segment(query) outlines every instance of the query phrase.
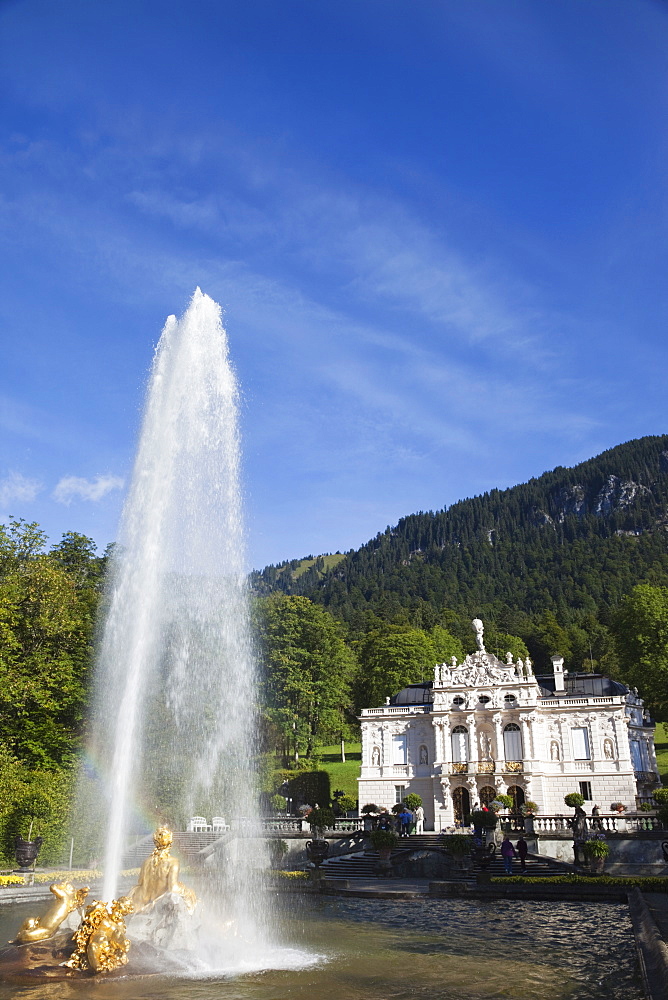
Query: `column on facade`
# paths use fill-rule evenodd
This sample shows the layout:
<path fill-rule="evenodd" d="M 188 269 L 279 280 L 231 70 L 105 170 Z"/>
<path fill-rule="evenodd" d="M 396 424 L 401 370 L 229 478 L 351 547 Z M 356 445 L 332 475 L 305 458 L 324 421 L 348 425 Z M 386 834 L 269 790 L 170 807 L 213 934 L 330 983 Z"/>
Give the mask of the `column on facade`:
<path fill-rule="evenodd" d="M 452 759 L 451 728 L 450 718 L 443 719 L 442 728 L 442 759 L 446 773 L 450 771 L 450 766 Z"/>
<path fill-rule="evenodd" d="M 474 714 L 469 714 L 466 718 L 466 726 L 468 730 L 469 758 L 471 769 L 474 774 L 477 768 L 478 756 L 477 731 L 476 726 L 476 718 Z"/>
<path fill-rule="evenodd" d="M 631 767 L 631 752 L 628 728 L 629 720 L 626 715 L 622 716 L 615 714 L 613 718 L 613 724 L 617 745 L 618 756 L 620 767 L 626 766 L 624 769 Z"/>
<path fill-rule="evenodd" d="M 522 735 L 522 744 L 524 761 L 532 761 L 534 756 L 533 749 L 532 729 L 530 720 L 527 718 L 521 718 L 520 723 Z"/>
<path fill-rule="evenodd" d="M 558 717 L 559 730 L 561 739 L 562 753 L 562 757 L 564 764 L 573 762 L 571 742 L 569 728 L 569 718 L 563 715 Z"/>
<path fill-rule="evenodd" d="M 495 740 L 496 744 L 495 759 L 497 762 L 497 773 L 499 769 L 498 762 L 504 761 L 505 755 L 503 737 L 503 723 L 500 711 L 494 715 Z"/>

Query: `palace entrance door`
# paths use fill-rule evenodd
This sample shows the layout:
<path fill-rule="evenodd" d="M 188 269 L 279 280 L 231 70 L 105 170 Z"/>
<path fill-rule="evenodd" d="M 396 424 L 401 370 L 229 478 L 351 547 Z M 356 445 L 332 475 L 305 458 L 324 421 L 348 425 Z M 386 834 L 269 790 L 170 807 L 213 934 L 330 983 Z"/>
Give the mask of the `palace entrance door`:
<path fill-rule="evenodd" d="M 459 786 L 453 792 L 453 803 L 456 823 L 466 826 L 470 825 L 470 798 L 468 790 L 464 787 Z"/>

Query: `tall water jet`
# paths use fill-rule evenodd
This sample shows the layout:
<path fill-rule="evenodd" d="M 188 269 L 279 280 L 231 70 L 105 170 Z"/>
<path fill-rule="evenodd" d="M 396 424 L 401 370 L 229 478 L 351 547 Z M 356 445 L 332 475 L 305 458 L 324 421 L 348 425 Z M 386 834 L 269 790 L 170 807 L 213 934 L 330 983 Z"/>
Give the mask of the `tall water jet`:
<path fill-rule="evenodd" d="M 106 788 L 106 800 L 100 803 L 106 835 L 103 899 L 113 900 L 128 830 L 139 821 L 166 820 L 181 830 L 190 815 L 221 815 L 242 822 L 247 833 L 257 819 L 254 778 L 256 678 L 250 638 L 239 480 L 238 394 L 218 305 L 197 289 L 182 319 L 168 318 L 155 353 L 135 465 L 110 571 L 105 622 L 99 651 L 91 750 Z M 225 895 L 243 940 L 266 935 L 258 926 L 266 907 L 259 905 L 255 871 L 240 850 L 233 866 L 237 885 Z"/>

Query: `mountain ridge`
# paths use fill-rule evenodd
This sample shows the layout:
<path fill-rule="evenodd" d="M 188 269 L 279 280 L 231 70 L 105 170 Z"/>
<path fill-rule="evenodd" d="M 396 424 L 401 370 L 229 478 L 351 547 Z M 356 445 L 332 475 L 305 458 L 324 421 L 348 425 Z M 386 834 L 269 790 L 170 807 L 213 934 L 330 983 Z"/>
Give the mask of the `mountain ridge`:
<path fill-rule="evenodd" d="M 603 617 L 637 581 L 668 585 L 668 435 L 655 435 L 624 442 L 570 468 L 560 466 L 504 490 L 494 489 L 439 510 L 409 514 L 365 544 L 342 555 L 310 557 L 306 570 L 297 559 L 252 573 L 251 582 L 256 594 L 279 592 L 307 596 L 353 625 L 363 611 L 390 620 L 402 609 L 412 617 L 424 606 L 437 610 L 449 607 L 463 612 L 490 613 L 498 619 L 502 608 L 529 613 L 550 609 L 567 622 L 588 613 Z"/>

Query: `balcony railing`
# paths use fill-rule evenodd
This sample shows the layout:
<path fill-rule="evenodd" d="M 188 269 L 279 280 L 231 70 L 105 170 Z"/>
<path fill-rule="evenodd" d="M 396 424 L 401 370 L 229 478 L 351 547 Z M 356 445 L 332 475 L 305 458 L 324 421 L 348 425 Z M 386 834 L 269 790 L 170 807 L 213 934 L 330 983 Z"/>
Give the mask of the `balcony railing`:
<path fill-rule="evenodd" d="M 450 762 L 450 774 L 493 774 L 497 772 L 502 773 L 522 773 L 525 769 L 523 761 L 490 761 L 474 761 Z"/>
<path fill-rule="evenodd" d="M 636 781 L 647 784 L 657 785 L 660 784 L 660 778 L 655 772 L 651 771 L 635 770 L 635 775 Z"/>

